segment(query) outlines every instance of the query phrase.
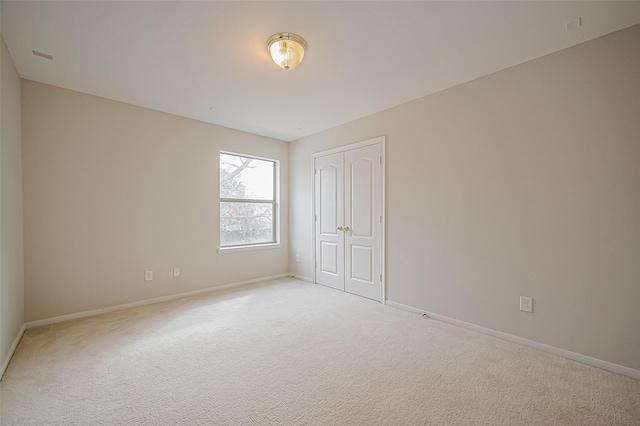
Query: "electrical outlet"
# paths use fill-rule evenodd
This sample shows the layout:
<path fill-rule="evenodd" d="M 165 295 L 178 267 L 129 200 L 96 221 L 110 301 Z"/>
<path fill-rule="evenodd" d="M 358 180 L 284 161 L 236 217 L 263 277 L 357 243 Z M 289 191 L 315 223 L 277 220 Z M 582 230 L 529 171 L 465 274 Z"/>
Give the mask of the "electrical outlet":
<path fill-rule="evenodd" d="M 520 296 L 520 311 L 532 313 L 532 309 L 533 299 L 529 297 Z"/>
<path fill-rule="evenodd" d="M 565 23 L 565 29 L 567 32 L 572 31 L 576 29 L 582 25 L 582 22 L 581 17 L 578 17 Z"/>
<path fill-rule="evenodd" d="M 175 277 L 179 277 L 181 274 L 180 268 L 173 268 L 173 276 Z"/>
<path fill-rule="evenodd" d="M 300 255 L 298 254 L 296 254 L 295 257 L 296 262 L 299 263 L 300 261 Z"/>
<path fill-rule="evenodd" d="M 153 279 L 153 271 L 149 270 L 147 271 L 145 271 L 145 275 L 144 276 L 145 281 L 152 281 Z"/>

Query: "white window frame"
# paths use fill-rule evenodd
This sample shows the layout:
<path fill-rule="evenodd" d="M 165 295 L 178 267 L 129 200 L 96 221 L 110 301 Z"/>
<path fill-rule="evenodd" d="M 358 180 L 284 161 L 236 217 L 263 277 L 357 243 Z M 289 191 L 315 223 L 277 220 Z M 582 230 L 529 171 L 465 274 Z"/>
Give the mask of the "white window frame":
<path fill-rule="evenodd" d="M 256 250 L 276 248 L 280 248 L 280 213 L 279 209 L 280 181 L 280 162 L 276 159 L 269 158 L 228 151 L 220 150 L 218 158 L 218 178 L 220 178 L 220 163 L 222 154 L 271 162 L 274 163 L 273 190 L 273 200 L 264 200 L 232 198 L 222 198 L 220 192 L 220 182 L 218 182 L 218 229 L 220 229 L 221 215 L 221 203 L 226 202 L 255 203 L 271 204 L 273 213 L 273 240 L 269 242 L 251 243 L 226 246 L 222 246 L 220 239 L 221 235 L 218 236 L 218 253 L 230 253 L 234 252 Z"/>

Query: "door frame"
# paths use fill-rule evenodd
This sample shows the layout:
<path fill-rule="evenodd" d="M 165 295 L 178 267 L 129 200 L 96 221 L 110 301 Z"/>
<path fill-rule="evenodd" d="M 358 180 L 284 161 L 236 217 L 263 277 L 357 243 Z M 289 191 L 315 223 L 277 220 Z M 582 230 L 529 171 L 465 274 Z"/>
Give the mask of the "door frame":
<path fill-rule="evenodd" d="M 385 146 L 386 138 L 384 135 L 350 144 L 341 146 L 327 150 L 317 152 L 312 154 L 311 168 L 312 196 L 312 210 L 311 215 L 313 232 L 312 233 L 312 250 L 314 266 L 313 269 L 313 283 L 317 285 L 316 278 L 317 269 L 316 262 L 316 199 L 315 176 L 315 162 L 316 158 L 337 153 L 372 145 L 379 145 L 381 149 L 381 187 L 382 192 L 381 197 L 382 206 L 381 213 L 382 218 L 381 227 L 381 296 L 380 300 L 384 306 L 386 303 L 386 256 L 385 252 L 386 242 L 386 201 L 385 197 L 386 191 L 386 187 L 385 183 L 386 177 L 385 169 L 386 163 L 386 151 Z"/>

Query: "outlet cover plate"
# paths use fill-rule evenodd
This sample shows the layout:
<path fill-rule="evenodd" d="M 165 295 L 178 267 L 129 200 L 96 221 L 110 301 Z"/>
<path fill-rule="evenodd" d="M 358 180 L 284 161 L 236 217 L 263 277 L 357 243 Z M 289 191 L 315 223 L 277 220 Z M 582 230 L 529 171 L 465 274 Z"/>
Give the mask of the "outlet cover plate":
<path fill-rule="evenodd" d="M 520 296 L 520 311 L 531 313 L 532 313 L 532 309 L 533 299 L 529 297 Z"/>

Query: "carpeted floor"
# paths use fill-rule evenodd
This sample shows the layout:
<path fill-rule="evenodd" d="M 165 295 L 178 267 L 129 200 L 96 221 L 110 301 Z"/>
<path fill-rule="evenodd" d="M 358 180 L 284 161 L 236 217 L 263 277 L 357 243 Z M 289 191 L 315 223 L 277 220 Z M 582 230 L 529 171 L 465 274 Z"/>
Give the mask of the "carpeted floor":
<path fill-rule="evenodd" d="M 198 296 L 27 330 L 1 383 L 1 425 L 266 425 L 640 425 L 640 382 L 632 379 L 402 311 L 338 291 L 290 279 Z"/>

